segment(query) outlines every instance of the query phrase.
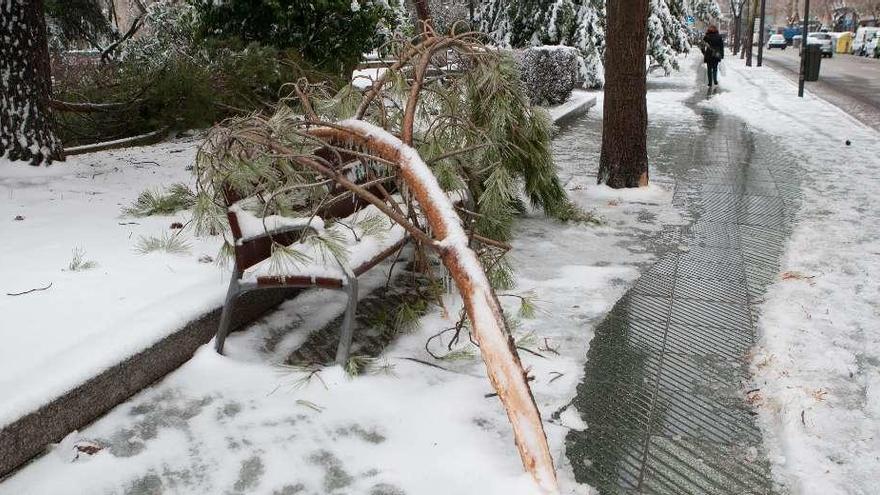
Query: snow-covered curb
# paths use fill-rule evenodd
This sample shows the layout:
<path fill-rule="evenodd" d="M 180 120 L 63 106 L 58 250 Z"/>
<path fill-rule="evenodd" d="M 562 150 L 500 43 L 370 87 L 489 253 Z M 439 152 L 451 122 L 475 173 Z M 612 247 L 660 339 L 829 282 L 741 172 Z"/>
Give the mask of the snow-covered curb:
<path fill-rule="evenodd" d="M 597 99 L 594 92 L 582 90 L 574 90 L 566 103 L 550 107 L 547 109 L 555 125 L 560 126 L 568 123 L 585 114 L 588 110 L 596 105 Z"/>

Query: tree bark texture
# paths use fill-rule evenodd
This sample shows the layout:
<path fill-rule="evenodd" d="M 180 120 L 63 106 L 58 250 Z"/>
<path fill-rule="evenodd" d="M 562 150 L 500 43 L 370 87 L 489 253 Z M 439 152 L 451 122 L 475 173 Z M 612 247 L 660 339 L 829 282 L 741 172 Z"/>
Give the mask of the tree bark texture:
<path fill-rule="evenodd" d="M 0 155 L 14 161 L 28 161 L 33 165 L 47 164 L 54 160 L 63 160 L 63 147 L 54 132 L 54 120 L 49 108 L 51 92 L 51 75 L 46 28 L 42 0 L 2 0 L 0 4 Z"/>
<path fill-rule="evenodd" d="M 598 182 L 616 188 L 647 186 L 648 182 L 646 85 L 646 50 L 648 7 L 648 0 L 610 0 L 607 5 L 607 30 L 605 99 L 603 114 L 603 130 Z"/>
<path fill-rule="evenodd" d="M 750 0 L 750 8 L 748 20 L 748 27 L 746 33 L 748 34 L 746 62 L 746 66 L 752 66 L 752 61 L 754 48 L 755 32 L 754 25 L 757 17 L 759 4 L 758 0 Z"/>
<path fill-rule="evenodd" d="M 732 54 L 737 55 L 739 51 L 740 38 L 740 34 L 741 14 L 739 15 L 734 15 L 732 25 L 734 30 L 734 34 L 732 47 Z"/>

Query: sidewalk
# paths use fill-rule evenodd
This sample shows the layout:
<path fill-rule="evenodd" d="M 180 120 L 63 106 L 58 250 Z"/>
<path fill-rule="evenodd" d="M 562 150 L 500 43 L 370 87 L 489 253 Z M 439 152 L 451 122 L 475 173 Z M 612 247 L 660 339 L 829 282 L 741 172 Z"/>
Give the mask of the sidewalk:
<path fill-rule="evenodd" d="M 660 249 L 668 251 L 618 304 L 597 330 L 589 351 L 585 374 L 573 403 L 588 427 L 582 432 L 571 431 L 567 438 L 567 454 L 579 482 L 587 482 L 604 493 L 765 494 L 773 492 L 768 461 L 763 453 L 761 434 L 749 405 L 749 350 L 755 342 L 755 308 L 768 284 L 775 278 L 791 212 L 797 208 L 798 186 L 791 172 L 797 165 L 765 139 L 753 134 L 738 120 L 695 105 L 706 96 L 700 84 L 691 105 L 703 121 L 698 132 L 669 134 L 666 129 L 653 127 L 649 130 L 650 155 L 654 167 L 676 179 L 675 203 L 694 219 L 690 227 L 665 229 Z"/>

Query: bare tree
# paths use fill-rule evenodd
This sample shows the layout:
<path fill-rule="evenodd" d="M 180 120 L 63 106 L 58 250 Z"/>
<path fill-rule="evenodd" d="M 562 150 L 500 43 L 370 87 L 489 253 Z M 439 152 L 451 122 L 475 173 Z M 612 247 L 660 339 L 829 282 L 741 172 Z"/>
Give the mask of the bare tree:
<path fill-rule="evenodd" d="M 54 131 L 54 121 L 49 108 L 51 93 L 51 78 L 47 34 L 42 0 L 7 0 L 0 3 L 0 50 L 0 96 L 0 155 L 14 161 L 29 161 L 33 165 L 47 164 L 54 160 L 63 160 L 63 148 Z"/>
<path fill-rule="evenodd" d="M 741 37 L 742 19 L 745 4 L 747 0 L 730 0 L 730 11 L 733 18 L 732 24 L 734 31 L 734 35 L 732 45 L 732 51 L 735 56 L 739 51 L 742 35 Z"/>
<path fill-rule="evenodd" d="M 647 186 L 649 177 L 647 155 L 646 65 L 645 60 L 647 32 L 648 0 L 610 0 L 607 5 L 607 43 L 605 57 L 606 77 L 604 98 L 602 143 L 598 176 L 598 182 L 617 188 Z"/>

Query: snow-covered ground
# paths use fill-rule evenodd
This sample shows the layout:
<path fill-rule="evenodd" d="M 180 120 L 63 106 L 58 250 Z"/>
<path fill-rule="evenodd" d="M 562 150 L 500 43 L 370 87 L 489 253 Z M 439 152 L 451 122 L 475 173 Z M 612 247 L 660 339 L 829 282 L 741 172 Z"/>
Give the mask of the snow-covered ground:
<path fill-rule="evenodd" d="M 439 308 L 429 312 L 413 332 L 398 337 L 378 359 L 383 371 L 350 378 L 338 367 L 327 367 L 307 381 L 304 372 L 279 365 L 288 352 L 343 310 L 340 294 L 312 291 L 284 304 L 279 311 L 228 339 L 226 358 L 205 346 L 183 367 L 122 405 L 0 484 L 0 494 L 185 493 L 228 493 L 499 494 L 534 493 L 534 486 L 521 467 L 506 414 L 491 389 L 477 349 L 464 344 L 456 359 L 435 361 L 424 351 L 427 338 L 452 324 L 461 307 L 456 295 L 446 296 L 447 317 Z M 163 294 L 147 296 L 133 286 L 83 288 L 10 297 L 3 303 L 38 305 L 14 310 L 13 326 L 42 330 L 47 340 L 68 331 L 80 332 L 43 359 L 74 359 L 79 351 L 99 361 L 116 350 L 99 339 L 135 346 L 129 338 L 156 338 L 162 329 L 219 302 L 224 274 L 213 265 L 198 264 L 197 256 L 217 251 L 214 241 L 195 241 L 191 256 L 137 255 L 131 251 L 137 234 L 163 231 L 173 219 L 135 220 L 141 224 L 120 226 L 119 209 L 146 187 L 183 180 L 192 142 L 160 146 L 81 158 L 41 176 L 37 171 L 7 171 L 6 187 L 17 201 L 8 216 L 25 215 L 15 229 L 44 218 L 41 228 L 19 233 L 18 248 L 2 246 L 11 253 L 53 229 L 66 229 L 63 246 L 46 240 L 46 251 L 25 267 L 19 253 L 2 267 L 16 272 L 13 290 L 30 288 L 48 279 L 75 284 L 130 266 L 134 277 L 143 270 L 141 283 Z M 581 426 L 575 414 L 563 413 L 561 423 L 549 422 L 551 415 L 569 402 L 582 375 L 587 348 L 595 326 L 653 258 L 640 244 L 638 236 L 680 220 L 672 204 L 671 182 L 656 174 L 649 190 L 618 192 L 593 184 L 599 143 L 582 144 L 571 138 L 556 151 L 571 198 L 603 220 L 603 225 L 561 224 L 533 214 L 519 222 L 511 253 L 519 286 L 510 294 L 532 294 L 539 303 L 535 318 L 520 318 L 514 332 L 522 345 L 544 356 L 521 352 L 545 426 L 566 493 L 584 493 L 588 488 L 575 486 L 563 451 L 567 429 Z M 669 119 L 672 126 L 686 110 L 683 95 L 662 95 L 648 106 L 657 119 Z M 62 273 L 74 246 L 82 246 L 100 266 L 88 272 Z M 39 386 L 45 366 L 16 357 L 21 374 Z M 76 177 L 92 167 L 120 177 L 98 189 L 89 176 Z M 96 333 L 81 329 L 104 312 L 117 315 Z M 106 302 L 141 295 L 142 313 Z M 154 160 L 169 167 L 115 168 L 117 162 Z M 78 454 L 75 445 L 91 439 L 102 449 L 93 455 Z M 361 287 L 376 287 L 385 282 L 380 269 L 366 275 Z M 43 315 L 51 303 L 70 307 L 67 316 Z M 501 296 L 506 311 L 515 315 L 520 304 L 517 297 Z M 282 341 L 269 353 L 264 347 L 267 336 L 279 336 Z M 17 400 L 17 409 L 47 396 L 30 392 L 29 401 Z M 133 335 L 131 327 L 154 326 L 150 335 Z M 76 225 L 93 235 L 72 241 Z M 37 297 L 58 297 L 52 301 L 22 302 Z M 443 369 L 420 364 L 409 357 L 441 365 Z M 65 374 L 60 372 L 50 384 L 59 387 Z M 8 383 L 16 398 L 22 383 Z M 601 119 L 601 112 L 591 111 L 585 119 Z M 53 196 L 69 203 L 51 206 Z M 113 228 L 125 231 L 115 241 Z"/>
<path fill-rule="evenodd" d="M 705 104 L 743 119 L 758 132 L 777 137 L 781 152 L 797 154 L 803 167 L 802 187 L 803 201 L 782 261 L 782 277 L 768 290 L 759 321 L 760 343 L 753 361 L 761 422 L 774 466 L 774 474 L 798 495 L 876 494 L 880 485 L 880 280 L 880 136 L 830 104 L 807 93 L 804 99 L 796 97 L 797 86 L 769 68 L 747 68 L 738 60 L 726 60 L 727 74 L 721 78 L 721 91 Z"/>
<path fill-rule="evenodd" d="M 220 305 L 225 291 L 224 274 L 200 256 L 216 256 L 220 245 L 219 239 L 193 239 L 186 231 L 180 236 L 190 245 L 189 252 L 140 254 L 135 250 L 141 236 L 172 235 L 172 222 L 186 223 L 190 214 L 140 218 L 122 217 L 122 211 L 146 189 L 158 190 L 178 182 L 192 184 L 191 166 L 199 140 L 184 137 L 164 144 L 76 156 L 45 169 L 0 160 L 0 312 L 2 319 L 0 330 L 0 427 L 50 401 L 101 371 L 150 346 L 192 319 Z M 79 270 L 69 269 L 76 251 L 95 265 Z M 48 289 L 17 296 L 6 295 L 50 285 Z"/>

